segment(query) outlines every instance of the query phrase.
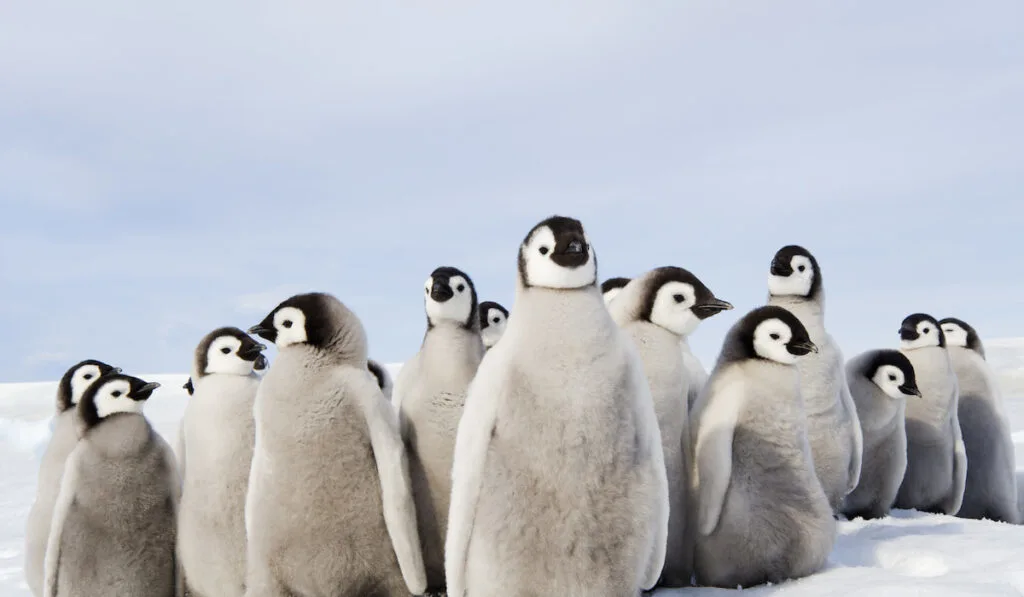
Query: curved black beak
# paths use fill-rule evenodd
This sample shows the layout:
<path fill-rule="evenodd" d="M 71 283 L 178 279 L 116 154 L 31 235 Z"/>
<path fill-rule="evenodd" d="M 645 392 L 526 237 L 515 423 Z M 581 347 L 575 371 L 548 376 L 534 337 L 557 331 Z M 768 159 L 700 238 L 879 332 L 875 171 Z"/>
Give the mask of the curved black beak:
<path fill-rule="evenodd" d="M 276 330 L 273 326 L 272 320 L 269 317 L 262 322 L 248 329 L 247 332 L 251 334 L 272 342 L 276 341 L 277 334 Z"/>
<path fill-rule="evenodd" d="M 264 344 L 258 343 L 254 343 L 248 344 L 248 343 L 240 348 L 238 354 L 241 359 L 248 361 L 255 361 L 259 355 L 260 356 L 261 352 L 267 348 Z"/>
<path fill-rule="evenodd" d="M 589 259 L 588 250 L 588 246 L 582 235 L 575 232 L 563 234 L 561 238 L 557 239 L 555 247 L 551 254 L 551 259 L 559 266 L 571 268 L 576 268 L 586 264 Z"/>
<path fill-rule="evenodd" d="M 909 395 L 914 395 L 912 396 L 922 397 L 922 394 L 916 385 L 905 384 L 898 387 L 902 394 Z"/>
<path fill-rule="evenodd" d="M 787 345 L 787 349 L 792 355 L 801 356 L 811 353 L 818 353 L 818 348 L 814 343 L 809 340 L 804 341 L 792 342 Z"/>
<path fill-rule="evenodd" d="M 154 390 L 160 387 L 160 384 L 156 382 L 149 382 L 133 390 L 129 393 L 129 397 L 137 401 L 148 399 L 152 394 Z"/>
<path fill-rule="evenodd" d="M 189 395 L 192 395 L 194 392 L 194 388 L 193 383 L 191 378 L 189 378 L 186 382 L 182 387 L 182 388 L 186 390 Z"/>
<path fill-rule="evenodd" d="M 920 336 L 915 327 L 911 326 L 902 326 L 899 330 L 899 335 L 902 340 L 910 341 L 918 339 Z"/>
<path fill-rule="evenodd" d="M 430 296 L 433 301 L 443 303 L 455 296 L 453 291 L 447 280 L 439 279 L 434 281 L 431 290 Z"/>
<path fill-rule="evenodd" d="M 789 276 L 794 272 L 790 264 L 782 262 L 774 258 L 771 263 L 770 272 L 772 275 L 785 277 Z"/>
<path fill-rule="evenodd" d="M 122 369 L 119 367 L 112 367 L 110 371 L 116 374 L 120 374 L 122 373 Z"/>
<path fill-rule="evenodd" d="M 254 370 L 260 371 L 266 369 L 269 363 L 265 355 L 261 354 L 257 356 L 253 366 Z"/>
<path fill-rule="evenodd" d="M 732 304 L 714 297 L 702 303 L 693 306 L 691 309 L 697 317 L 703 320 L 716 314 L 726 310 L 730 310 L 734 308 Z"/>

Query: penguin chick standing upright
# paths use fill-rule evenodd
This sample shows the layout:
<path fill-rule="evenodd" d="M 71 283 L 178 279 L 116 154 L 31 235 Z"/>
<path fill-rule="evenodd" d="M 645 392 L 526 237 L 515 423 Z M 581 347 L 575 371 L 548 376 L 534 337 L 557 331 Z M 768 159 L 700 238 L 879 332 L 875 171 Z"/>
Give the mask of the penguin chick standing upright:
<path fill-rule="evenodd" d="M 985 519 L 1018 524 L 1016 469 L 1015 452 L 1010 426 L 995 376 L 986 360 L 983 345 L 975 329 L 961 319 L 947 318 L 939 321 L 959 386 L 958 416 L 968 463 L 963 502 L 958 514 L 960 518 Z"/>
<path fill-rule="evenodd" d="M 609 306 L 619 293 L 631 280 L 630 278 L 622 277 L 614 277 L 606 280 L 601 284 L 600 288 L 605 304 Z"/>
<path fill-rule="evenodd" d="M 596 256 L 578 219 L 555 216 L 536 224 L 519 247 L 516 301 L 502 340 L 487 352 L 469 390 L 456 438 L 445 560 L 448 597 L 500 595 L 511 597 L 540 596 L 634 597 L 658 581 L 664 562 L 669 509 L 667 481 L 659 428 L 651 395 L 636 348 L 612 320 L 597 287 Z"/>
<path fill-rule="evenodd" d="M 417 516 L 429 591 L 444 591 L 444 539 L 447 526 L 455 436 L 462 413 L 467 390 L 484 355 L 475 288 L 469 276 L 454 267 L 439 267 L 432 272 L 425 285 L 425 305 L 427 328 L 420 350 L 402 368 L 396 381 L 395 400 L 402 432 L 409 454 L 411 479 L 417 506 Z"/>
<path fill-rule="evenodd" d="M 868 351 L 851 359 L 847 365 L 847 380 L 856 406 L 864 437 L 862 474 L 855 490 L 846 496 L 841 512 L 848 518 L 876 519 L 888 515 L 894 502 L 905 472 L 907 461 L 905 415 L 907 399 L 920 399 L 921 393 L 917 386 L 914 367 L 906 356 L 896 350 L 882 349 Z"/>
<path fill-rule="evenodd" d="M 178 550 L 189 593 L 194 597 L 240 597 L 244 594 L 246 541 L 244 510 L 254 443 L 253 405 L 260 378 L 254 373 L 254 364 L 266 347 L 235 327 L 223 327 L 206 334 L 196 349 L 193 363 L 194 395 L 187 403 L 179 432 L 178 460 L 180 473 L 183 480 L 178 522 Z M 188 454 L 197 456 L 189 462 Z"/>
<path fill-rule="evenodd" d="M 26 532 L 25 563 L 24 568 L 27 584 L 35 597 L 41 597 L 43 588 L 43 566 L 54 506 L 60 487 L 66 459 L 75 447 L 79 439 L 76 423 L 75 407 L 89 387 L 104 375 L 121 370 L 100 361 L 89 359 L 76 364 L 65 373 L 59 382 L 52 434 L 43 456 L 37 479 L 36 497 L 27 517 Z"/>
<path fill-rule="evenodd" d="M 787 245 L 775 254 L 770 267 L 768 304 L 782 307 L 792 312 L 807 329 L 811 340 L 820 349 L 817 353 L 798 361 L 804 407 L 808 420 L 807 432 L 813 455 L 815 470 L 834 512 L 838 513 L 844 497 L 856 487 L 861 473 L 863 437 L 855 406 L 847 384 L 844 358 L 839 347 L 824 328 L 824 294 L 821 270 L 817 261 L 809 251 L 797 245 Z"/>
<path fill-rule="evenodd" d="M 245 512 L 248 543 L 246 597 L 330 596 L 335 597 L 422 595 L 426 585 L 406 453 L 400 436 L 396 413 L 368 372 L 366 333 L 357 316 L 331 294 L 312 293 L 293 296 L 276 307 L 262 322 L 248 331 L 276 344 L 279 352 L 260 383 L 255 402 L 256 439 Z"/>
<path fill-rule="evenodd" d="M 661 585 L 671 587 L 689 586 L 692 573 L 692 552 L 687 540 L 685 525 L 689 459 L 688 393 L 689 377 L 679 346 L 683 338 L 693 330 L 702 319 L 732 308 L 732 304 L 718 299 L 692 272 L 676 267 L 660 267 L 632 280 L 618 295 L 609 308 L 613 318 L 633 341 L 640 355 L 653 398 L 661 435 L 670 495 L 670 513 L 665 562 Z"/>
<path fill-rule="evenodd" d="M 940 325 L 931 315 L 916 313 L 906 317 L 900 326 L 901 352 L 912 362 L 921 396 L 920 400 L 910 401 L 906 407 L 907 465 L 894 507 L 939 514 L 956 515 L 963 501 L 968 463 L 958 416 L 959 396 L 958 383 Z"/>
<path fill-rule="evenodd" d="M 698 584 L 726 588 L 746 587 L 805 577 L 823 568 L 836 538 L 836 523 L 826 496 L 816 476 L 808 437 L 798 369 L 794 364 L 817 349 L 800 320 L 782 307 L 766 306 L 752 310 L 732 327 L 725 339 L 720 356 L 693 411 L 694 476 L 695 512 L 691 519 L 696 526 L 695 572 Z"/>
<path fill-rule="evenodd" d="M 143 405 L 159 384 L 112 372 L 99 379 L 83 396 L 76 410 L 76 421 L 81 438 L 68 459 L 53 516 L 53 527 L 48 542 L 45 563 L 45 597 L 95 596 L 170 597 L 182 594 L 183 589 L 175 553 L 176 517 L 180 482 L 170 447 L 151 426 L 142 413 Z"/>
<path fill-rule="evenodd" d="M 509 313 L 507 309 L 498 303 L 491 301 L 484 301 L 479 306 L 481 334 L 485 349 L 488 350 L 494 346 L 501 337 L 507 324 L 507 320 Z"/>

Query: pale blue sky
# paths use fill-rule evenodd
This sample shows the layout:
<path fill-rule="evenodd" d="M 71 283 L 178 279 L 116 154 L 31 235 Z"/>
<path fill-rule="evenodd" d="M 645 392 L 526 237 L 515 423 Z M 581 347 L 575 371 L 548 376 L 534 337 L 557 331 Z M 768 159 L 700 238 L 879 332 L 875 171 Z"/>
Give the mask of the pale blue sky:
<path fill-rule="evenodd" d="M 139 2 L 100 0 L 92 2 L 8 2 L 0 6 L 0 318 L 0 382 L 54 379 L 79 358 L 100 358 L 135 372 L 185 372 L 200 336 L 219 325 L 251 326 L 291 293 L 312 290 L 332 291 L 360 315 L 369 332 L 372 357 L 401 362 L 417 350 L 424 329 L 421 284 L 436 265 L 455 265 L 473 275 L 482 299 L 512 302 L 517 244 L 535 222 L 556 212 L 583 220 L 598 252 L 601 278 L 667 265 L 686 266 L 739 309 L 710 319 L 694 334 L 693 346 L 710 368 L 725 330 L 746 310 L 764 302 L 770 257 L 783 244 L 804 243 L 824 267 L 828 326 L 849 356 L 868 347 L 896 345 L 899 320 L 914 310 L 962 317 L 987 337 L 1024 335 L 1024 3 L 928 1 L 741 2 L 714 0 L 515 2 L 498 7 L 466 2 Z"/>

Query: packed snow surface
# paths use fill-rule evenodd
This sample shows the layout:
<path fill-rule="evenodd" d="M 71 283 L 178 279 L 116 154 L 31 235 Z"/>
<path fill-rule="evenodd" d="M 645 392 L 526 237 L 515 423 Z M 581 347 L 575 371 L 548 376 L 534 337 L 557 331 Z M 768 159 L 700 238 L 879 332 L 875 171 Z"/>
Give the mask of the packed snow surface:
<path fill-rule="evenodd" d="M 840 523 L 840 534 L 825 570 L 811 577 L 778 585 L 746 589 L 743 594 L 788 597 L 849 596 L 879 597 L 944 596 L 1024 596 L 1024 527 L 897 510 L 891 518 L 869 522 L 861 520 Z M 31 597 L 22 570 L 25 521 L 34 496 L 38 463 L 50 435 L 50 418 L 55 400 L 56 382 L 0 384 L 0 478 L 6 483 L 0 497 L 0 597 Z M 986 341 L 989 362 L 999 375 L 1015 435 L 1020 479 L 1024 472 L 1024 339 Z M 146 414 L 161 434 L 171 442 L 176 436 L 178 423 L 188 397 L 182 388 L 187 375 L 138 375 L 144 379 L 163 384 L 146 405 Z M 735 592 L 716 589 L 657 590 L 656 597 L 716 595 Z M 394 379 L 401 366 L 390 363 L 386 367 Z"/>

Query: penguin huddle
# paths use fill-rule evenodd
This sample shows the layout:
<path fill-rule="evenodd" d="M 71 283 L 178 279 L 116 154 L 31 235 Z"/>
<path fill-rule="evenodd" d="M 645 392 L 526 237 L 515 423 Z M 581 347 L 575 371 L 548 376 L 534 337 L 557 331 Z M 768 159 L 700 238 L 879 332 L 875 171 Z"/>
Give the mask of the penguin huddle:
<path fill-rule="evenodd" d="M 98 360 L 85 360 L 69 369 L 58 386 L 54 431 L 40 467 L 37 495 L 27 521 L 25 575 L 35 597 L 107 596 L 206 597 L 394 597 L 398 595 L 632 597 L 659 587 L 749 587 L 808 576 L 822 570 L 836 540 L 838 518 L 884 518 L 893 507 L 1019 524 L 1013 447 L 1002 400 L 978 333 L 963 320 L 912 313 L 901 323 L 899 349 L 874 349 L 847 360 L 825 327 L 822 270 L 813 254 L 796 244 L 781 248 L 769 263 L 767 304 L 750 309 L 730 328 L 709 374 L 687 344 L 702 320 L 735 308 L 687 269 L 667 265 L 599 284 L 596 251 L 580 220 L 555 215 L 536 224 L 519 243 L 514 308 L 480 300 L 471 276 L 456 267 L 437 267 L 422 286 L 426 326 L 420 348 L 394 378 L 368 355 L 367 332 L 356 314 L 333 295 L 317 292 L 288 297 L 248 331 L 228 326 L 210 332 L 197 344 L 186 389 L 190 395 L 173 448 L 150 426 L 142 408 L 158 386 Z M 270 364 L 261 341 L 274 344 L 279 354 Z"/>

